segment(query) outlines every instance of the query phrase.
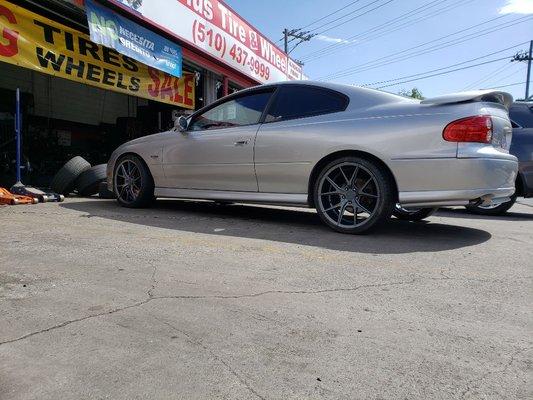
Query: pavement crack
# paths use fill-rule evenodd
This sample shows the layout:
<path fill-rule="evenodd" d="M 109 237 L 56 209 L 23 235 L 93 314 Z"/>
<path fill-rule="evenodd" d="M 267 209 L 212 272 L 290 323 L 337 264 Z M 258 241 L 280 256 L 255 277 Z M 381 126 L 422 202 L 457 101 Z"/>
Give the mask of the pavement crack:
<path fill-rule="evenodd" d="M 155 278 L 155 277 L 157 273 L 157 265 L 153 265 L 153 270 L 151 276 L 151 284 L 150 288 L 147 292 L 147 295 L 149 299 L 152 299 L 154 297 L 153 292 L 155 291 L 157 282 Z"/>
<path fill-rule="evenodd" d="M 353 287 L 312 290 L 296 290 L 290 291 L 276 290 L 272 290 L 249 294 L 233 295 L 216 295 L 194 296 L 195 295 L 157 296 L 153 297 L 154 301 L 156 299 L 230 299 L 253 298 L 273 294 L 301 294 L 306 295 L 330 293 L 341 292 L 352 292 L 367 288 L 375 288 L 395 286 L 415 284 L 417 279 L 413 279 L 409 281 L 403 281 L 390 283 L 362 285 Z"/>
<path fill-rule="evenodd" d="M 325 289 L 309 291 L 303 290 L 284 291 L 282 290 L 273 290 L 247 294 L 235 295 L 213 295 L 197 296 L 187 295 L 165 296 L 154 296 L 152 292 L 155 287 L 155 280 L 152 280 L 152 286 L 148 291 L 148 297 L 145 299 L 126 306 L 116 308 L 100 313 L 72 319 L 50 327 L 29 333 L 20 337 L 0 342 L 0 346 L 6 344 L 12 343 L 24 340 L 34 336 L 52 331 L 76 323 L 85 321 L 91 319 L 114 314 L 123 311 L 134 308 L 143 306 L 154 300 L 189 299 L 232 299 L 253 298 L 273 294 L 284 294 L 307 295 L 342 292 L 352 292 L 367 288 L 375 288 L 397 286 L 414 284 L 418 280 L 412 279 L 413 280 L 387 283 L 362 285 L 353 287 Z M 155 267 L 151 277 L 155 277 L 156 271 Z"/>
<path fill-rule="evenodd" d="M 99 317 L 113 314 L 118 312 L 137 307 L 141 306 L 147 303 L 151 300 L 150 298 L 125 306 L 116 308 L 103 312 L 65 321 L 59 324 L 46 328 L 26 334 L 17 338 L 11 339 L 4 341 L 0 342 L 0 346 L 6 344 L 12 343 L 24 340 L 34 336 L 52 331 L 76 323 Z"/>
<path fill-rule="evenodd" d="M 207 346 L 200 340 L 196 338 L 190 334 L 180 329 L 174 325 L 157 317 L 153 317 L 158 321 L 184 336 L 191 342 L 201 348 L 219 363 L 223 365 L 237 380 L 240 383 L 251 393 L 257 398 L 262 400 L 266 400 L 266 398 L 255 390 L 247 381 L 244 377 L 243 377 L 223 358 L 217 354 Z"/>

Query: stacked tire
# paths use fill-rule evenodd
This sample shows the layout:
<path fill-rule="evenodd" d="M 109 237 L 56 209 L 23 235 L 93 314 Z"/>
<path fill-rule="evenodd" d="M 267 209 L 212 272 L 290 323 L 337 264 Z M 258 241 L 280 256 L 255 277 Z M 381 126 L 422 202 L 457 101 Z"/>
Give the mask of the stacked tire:
<path fill-rule="evenodd" d="M 101 185 L 106 179 L 106 174 L 107 164 L 101 164 L 93 166 L 79 155 L 68 161 L 57 173 L 54 177 L 51 183 L 52 190 L 60 194 L 68 195 L 75 191 L 81 196 L 88 197 L 101 193 Z"/>

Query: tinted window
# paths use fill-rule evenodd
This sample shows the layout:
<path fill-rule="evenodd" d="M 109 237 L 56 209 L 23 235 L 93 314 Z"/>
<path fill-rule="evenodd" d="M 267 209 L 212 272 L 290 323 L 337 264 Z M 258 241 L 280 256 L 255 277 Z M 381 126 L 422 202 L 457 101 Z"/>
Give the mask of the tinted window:
<path fill-rule="evenodd" d="M 188 128 L 193 131 L 227 128 L 256 124 L 258 123 L 271 95 L 270 91 L 242 96 L 225 102 L 193 118 Z"/>
<path fill-rule="evenodd" d="M 336 92 L 328 90 L 317 88 L 301 86 L 288 86 L 286 87 L 281 87 L 267 116 L 266 122 L 270 122 L 291 119 L 300 118 L 342 111 L 347 107 L 348 101 L 346 97 Z"/>
<path fill-rule="evenodd" d="M 524 128 L 533 128 L 533 110 L 532 106 L 527 106 L 526 104 L 514 105 L 510 110 L 510 119 L 519 125 Z"/>

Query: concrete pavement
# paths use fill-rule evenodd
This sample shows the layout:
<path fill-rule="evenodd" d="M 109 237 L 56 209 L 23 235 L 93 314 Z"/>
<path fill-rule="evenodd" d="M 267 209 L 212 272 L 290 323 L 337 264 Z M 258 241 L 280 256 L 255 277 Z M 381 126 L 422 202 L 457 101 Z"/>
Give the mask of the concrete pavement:
<path fill-rule="evenodd" d="M 441 211 L 426 223 L 411 224 L 394 220 L 385 229 L 368 236 L 344 236 L 328 230 L 311 210 L 233 205 L 224 208 L 207 203 L 161 201 L 150 210 L 121 209 L 112 201 L 69 199 L 65 203 L 0 208 L 4 232 L 0 240 L 0 400 L 40 399 L 530 399 L 532 395 L 533 205 L 529 200 L 516 205 L 507 216 L 496 218 L 470 216 L 460 209 Z"/>

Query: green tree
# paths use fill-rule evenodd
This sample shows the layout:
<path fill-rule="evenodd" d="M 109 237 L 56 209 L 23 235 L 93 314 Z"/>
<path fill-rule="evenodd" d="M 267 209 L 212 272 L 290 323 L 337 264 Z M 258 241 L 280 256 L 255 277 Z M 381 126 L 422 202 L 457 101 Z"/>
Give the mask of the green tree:
<path fill-rule="evenodd" d="M 422 100 L 425 98 L 424 97 L 420 91 L 415 87 L 414 89 L 408 90 L 404 89 L 400 90 L 398 94 L 405 97 L 410 97 L 416 99 Z"/>

